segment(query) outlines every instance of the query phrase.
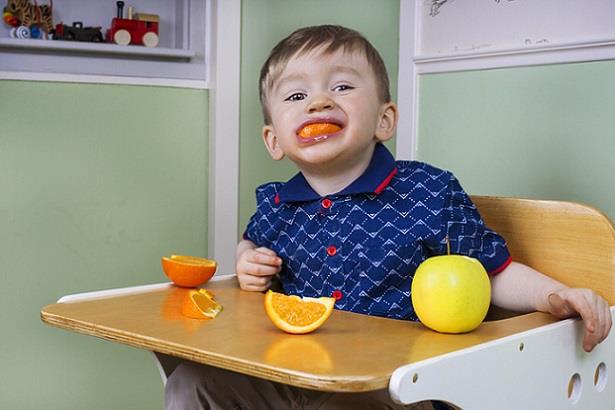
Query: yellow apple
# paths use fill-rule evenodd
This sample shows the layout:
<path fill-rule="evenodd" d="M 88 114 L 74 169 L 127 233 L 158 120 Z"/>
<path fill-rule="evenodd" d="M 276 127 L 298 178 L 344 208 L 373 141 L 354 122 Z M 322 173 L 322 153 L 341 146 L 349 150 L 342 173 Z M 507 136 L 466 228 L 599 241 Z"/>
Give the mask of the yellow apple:
<path fill-rule="evenodd" d="M 430 258 L 424 261 L 416 270 L 411 288 L 411 296 L 414 309 L 420 321 L 426 326 L 436 331 L 444 333 L 463 333 L 471 331 L 478 327 L 484 319 L 489 308 L 491 296 L 490 280 L 482 264 L 476 259 L 460 255 L 444 255 Z"/>

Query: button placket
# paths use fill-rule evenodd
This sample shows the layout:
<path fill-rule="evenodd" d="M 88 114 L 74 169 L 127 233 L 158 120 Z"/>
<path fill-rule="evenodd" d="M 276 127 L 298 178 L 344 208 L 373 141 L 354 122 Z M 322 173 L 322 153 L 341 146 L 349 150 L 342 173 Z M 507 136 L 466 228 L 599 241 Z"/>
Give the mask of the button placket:
<path fill-rule="evenodd" d="M 318 213 L 321 218 L 327 218 L 325 217 L 332 215 L 331 208 L 333 204 L 333 201 L 328 198 L 324 198 L 320 200 L 318 208 Z"/>
<path fill-rule="evenodd" d="M 341 225 L 337 214 L 342 210 L 336 204 L 339 198 L 334 199 L 328 198 L 321 198 L 319 205 L 319 213 L 322 218 L 323 228 L 327 236 L 327 240 L 323 243 L 325 255 L 325 264 L 331 269 L 331 273 L 328 279 L 329 286 L 331 286 L 332 295 L 337 301 L 343 298 L 343 287 L 344 281 L 342 264 L 343 265 L 341 237 Z"/>

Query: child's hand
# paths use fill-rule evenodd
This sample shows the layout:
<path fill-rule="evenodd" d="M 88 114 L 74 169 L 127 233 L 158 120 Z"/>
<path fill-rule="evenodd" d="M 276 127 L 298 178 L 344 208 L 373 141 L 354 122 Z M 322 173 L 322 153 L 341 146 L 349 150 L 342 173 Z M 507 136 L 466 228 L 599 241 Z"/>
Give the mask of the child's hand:
<path fill-rule="evenodd" d="M 550 313 L 559 318 L 566 318 L 580 315 L 585 325 L 585 333 L 583 341 L 583 347 L 585 351 L 590 352 L 596 345 L 604 340 L 608 335 L 612 325 L 610 309 L 608 303 L 600 296 L 591 290 L 587 289 L 573 288 L 566 288 L 552 293 L 548 296 L 549 308 Z"/>
<path fill-rule="evenodd" d="M 236 270 L 238 279 L 241 289 L 249 291 L 265 291 L 270 287 L 272 278 L 281 270 L 282 259 L 278 257 L 274 251 L 264 247 L 255 248 L 251 247 L 247 247 L 237 256 Z"/>

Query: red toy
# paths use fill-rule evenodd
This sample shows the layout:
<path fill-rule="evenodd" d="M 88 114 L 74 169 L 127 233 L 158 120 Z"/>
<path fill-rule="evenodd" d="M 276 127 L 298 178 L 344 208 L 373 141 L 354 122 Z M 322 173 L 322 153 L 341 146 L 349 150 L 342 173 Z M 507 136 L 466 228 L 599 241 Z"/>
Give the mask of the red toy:
<path fill-rule="evenodd" d="M 126 45 L 130 44 L 137 45 L 143 45 L 147 47 L 157 47 L 159 40 L 158 31 L 159 19 L 157 15 L 141 14 L 137 14 L 135 19 L 132 18 L 132 11 L 130 7 L 127 20 L 123 18 L 123 13 L 124 1 L 117 1 L 117 17 L 113 19 L 110 29 L 106 33 L 106 40 L 121 45 Z"/>

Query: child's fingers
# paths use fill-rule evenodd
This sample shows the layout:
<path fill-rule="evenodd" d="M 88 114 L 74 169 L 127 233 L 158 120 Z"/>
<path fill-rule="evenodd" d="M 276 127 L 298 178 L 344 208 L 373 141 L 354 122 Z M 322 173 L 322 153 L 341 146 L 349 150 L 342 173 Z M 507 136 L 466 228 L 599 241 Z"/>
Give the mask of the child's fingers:
<path fill-rule="evenodd" d="M 277 256 L 275 252 L 272 250 L 268 248 L 264 247 L 257 247 L 259 248 L 255 248 L 254 251 L 274 256 Z"/>
<path fill-rule="evenodd" d="M 610 308 L 608 304 L 604 299 L 600 298 L 599 301 L 599 311 L 598 309 L 599 315 L 598 322 L 600 326 L 600 333 L 601 338 L 600 338 L 599 342 L 602 342 L 608 335 L 612 327 L 612 320 L 611 315 Z"/>
<path fill-rule="evenodd" d="M 569 302 L 572 306 L 579 314 L 584 322 L 585 328 L 583 343 L 583 349 L 588 352 L 592 351 L 595 346 L 601 341 L 601 333 L 598 329 L 599 317 L 599 312 L 595 311 L 587 299 L 582 298 L 580 299 L 574 299 Z"/>
<path fill-rule="evenodd" d="M 607 302 L 597 294 L 593 293 L 585 300 L 592 315 L 592 319 L 588 319 L 586 323 L 586 329 L 583 346 L 586 351 L 591 351 L 599 343 L 605 340 L 611 330 L 612 324 L 611 314 L 609 306 Z"/>
<path fill-rule="evenodd" d="M 601 332 L 591 332 L 586 330 L 583 341 L 583 349 L 588 352 L 591 352 L 595 347 L 595 346 L 603 341 L 605 337 Z"/>
<path fill-rule="evenodd" d="M 578 299 L 574 299 L 571 302 L 576 310 L 584 321 L 587 332 L 595 333 L 597 329 L 598 321 L 598 312 L 594 304 L 591 304 L 589 300 L 585 298 Z"/>
<path fill-rule="evenodd" d="M 585 324 L 585 332 L 583 342 L 583 349 L 588 352 L 592 351 L 595 346 L 603 340 L 603 331 L 604 327 L 601 323 L 601 315 L 599 306 L 596 299 L 591 300 L 586 297 L 582 298 L 575 298 L 570 301 L 575 310 L 579 313 Z"/>
<path fill-rule="evenodd" d="M 251 262 L 249 257 L 245 256 L 240 258 L 237 262 L 236 269 L 238 275 L 268 276 L 272 276 L 276 274 L 281 270 L 280 266 L 270 265 L 252 262 Z"/>
<path fill-rule="evenodd" d="M 594 346 L 598 343 L 597 336 L 595 331 L 596 327 L 596 318 L 593 310 L 585 297 L 580 297 L 564 298 L 555 292 L 554 294 L 549 295 L 550 310 L 552 314 L 560 318 L 564 318 L 577 315 L 581 316 L 585 326 L 585 332 L 583 340 L 583 349 L 588 352 L 592 350 Z"/>
<path fill-rule="evenodd" d="M 596 309 L 594 304 L 591 304 L 589 300 L 585 297 L 578 298 L 573 298 L 567 301 L 571 306 L 574 311 L 578 312 L 585 324 L 586 332 L 595 333 L 597 328 L 598 313 Z"/>
<path fill-rule="evenodd" d="M 258 263 L 247 262 L 245 266 L 245 272 L 251 275 L 256 276 L 272 276 L 280 272 L 280 267 L 276 266 L 266 265 Z"/>
<path fill-rule="evenodd" d="M 613 324 L 612 321 L 612 317 L 611 310 L 609 305 L 605 300 L 606 307 L 606 311 L 607 319 L 606 324 L 606 334 L 605 339 L 611 331 L 612 329 Z"/>
<path fill-rule="evenodd" d="M 246 274 L 239 276 L 239 281 L 241 289 L 248 291 L 265 291 L 270 287 L 271 283 L 272 276 L 257 276 Z"/>
<path fill-rule="evenodd" d="M 570 304 L 570 303 L 557 293 L 553 293 L 548 296 L 548 301 L 550 305 L 550 313 L 559 318 L 566 318 L 577 314 L 577 312 Z"/>
<path fill-rule="evenodd" d="M 236 265 L 237 276 L 241 289 L 249 291 L 265 291 L 270 287 L 272 279 L 281 269 L 282 261 L 273 250 L 263 247 L 252 249 L 246 250 L 240 255 Z"/>
<path fill-rule="evenodd" d="M 250 252 L 247 256 L 248 262 L 256 264 L 261 264 L 273 266 L 277 267 L 281 266 L 282 262 L 281 258 L 279 258 L 275 252 L 267 248 L 257 248 Z"/>
<path fill-rule="evenodd" d="M 587 289 L 568 289 L 560 294 L 556 293 L 549 295 L 549 301 L 551 313 L 560 318 L 564 318 L 578 315 L 582 318 L 585 328 L 585 332 L 583 340 L 583 347 L 585 351 L 590 351 L 607 337 L 612 327 L 612 320 L 609 306 L 605 300 L 594 292 Z"/>

